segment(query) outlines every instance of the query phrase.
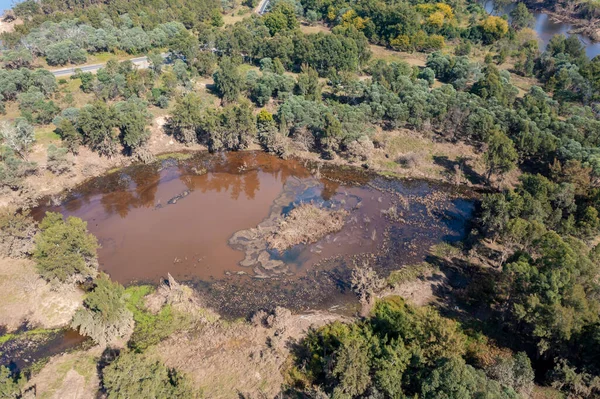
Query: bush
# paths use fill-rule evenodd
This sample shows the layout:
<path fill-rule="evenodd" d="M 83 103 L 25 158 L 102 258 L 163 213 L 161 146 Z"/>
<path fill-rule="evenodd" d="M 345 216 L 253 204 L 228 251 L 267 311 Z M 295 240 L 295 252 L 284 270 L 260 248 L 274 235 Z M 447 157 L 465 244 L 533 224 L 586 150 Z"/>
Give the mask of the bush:
<path fill-rule="evenodd" d="M 97 252 L 98 244 L 96 238 L 87 231 L 87 223 L 79 218 L 70 216 L 65 221 L 60 213 L 48 212 L 40 224 L 40 231 L 35 240 L 36 246 L 34 254 L 39 274 L 47 280 L 57 279 L 63 282 L 71 280 L 80 281 L 95 275 L 97 266 Z"/>
<path fill-rule="evenodd" d="M 0 365 L 0 398 L 7 399 L 16 399 L 21 398 L 21 387 L 24 381 L 18 373 L 11 372 L 9 368 Z"/>
<path fill-rule="evenodd" d="M 32 162 L 28 162 L 17 156 L 11 148 L 4 147 L 0 147 L 0 186 L 4 186 L 13 189 L 20 189 L 23 185 L 23 181 L 26 176 L 33 174 L 36 170 L 36 164 Z"/>
<path fill-rule="evenodd" d="M 115 361 L 103 370 L 102 384 L 108 395 L 108 399 L 153 398 L 161 399 L 180 398 L 190 399 L 199 397 L 199 393 L 195 391 L 186 377 L 178 373 L 173 369 L 168 369 L 164 364 L 145 355 L 129 352 L 122 353 Z"/>
<path fill-rule="evenodd" d="M 33 247 L 33 241 L 36 231 L 36 224 L 27 211 L 19 212 L 14 208 L 6 207 L 0 208 L 0 255 L 18 258 L 24 257 L 32 251 Z"/>
<path fill-rule="evenodd" d="M 148 286 L 136 286 L 127 288 L 126 292 L 129 296 L 127 303 L 128 308 L 133 314 L 135 325 L 133 333 L 129 342 L 129 347 L 137 352 L 141 352 L 150 346 L 155 345 L 175 332 L 189 327 L 191 322 L 189 315 L 175 310 L 172 306 L 168 305 L 164 307 L 156 314 L 151 313 L 145 305 L 144 300 L 146 295 L 152 292 L 152 287 Z"/>
<path fill-rule="evenodd" d="M 98 344 L 102 346 L 110 345 L 118 340 L 128 336 L 132 333 L 134 326 L 133 314 L 127 307 L 124 288 L 119 284 L 111 281 L 106 275 L 102 274 L 99 278 L 95 280 L 95 289 L 84 299 L 84 307 L 79 309 L 74 315 L 71 327 L 78 330 L 83 335 L 89 336 Z"/>
<path fill-rule="evenodd" d="M 67 157 L 68 148 L 59 148 L 52 144 L 47 148 L 47 168 L 53 173 L 59 175 L 68 172 L 74 163 Z"/>

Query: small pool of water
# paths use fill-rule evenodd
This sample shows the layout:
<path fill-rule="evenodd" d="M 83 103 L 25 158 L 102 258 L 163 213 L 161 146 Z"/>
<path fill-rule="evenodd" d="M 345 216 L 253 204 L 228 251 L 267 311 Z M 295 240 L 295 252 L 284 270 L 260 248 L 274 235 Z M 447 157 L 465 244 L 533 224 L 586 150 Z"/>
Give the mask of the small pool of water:
<path fill-rule="evenodd" d="M 33 215 L 40 220 L 47 211 L 60 212 L 66 216 L 77 216 L 87 221 L 89 230 L 97 237 L 101 245 L 99 252 L 100 269 L 124 285 L 145 282 L 156 283 L 169 273 L 179 280 L 193 282 L 209 299 L 209 306 L 228 309 L 226 313 L 279 304 L 294 308 L 322 307 L 337 303 L 336 296 L 347 292 L 348 272 L 361 258 L 380 256 L 377 266 L 383 273 L 424 259 L 431 245 L 444 241 L 459 240 L 463 235 L 474 204 L 455 188 L 424 181 L 402 181 L 380 179 L 356 169 L 317 168 L 296 160 L 282 160 L 261 152 L 231 152 L 216 154 L 198 154 L 184 161 L 167 160 L 149 165 L 132 166 L 92 180 L 71 191 L 60 205 L 43 205 L 34 210 Z M 251 249 L 245 243 L 245 233 L 255 231 L 280 219 L 300 203 L 313 203 L 326 208 L 347 210 L 348 215 L 341 231 L 329 235 L 310 245 L 297 245 L 282 253 L 254 243 Z M 239 300 L 248 306 L 235 305 Z"/>

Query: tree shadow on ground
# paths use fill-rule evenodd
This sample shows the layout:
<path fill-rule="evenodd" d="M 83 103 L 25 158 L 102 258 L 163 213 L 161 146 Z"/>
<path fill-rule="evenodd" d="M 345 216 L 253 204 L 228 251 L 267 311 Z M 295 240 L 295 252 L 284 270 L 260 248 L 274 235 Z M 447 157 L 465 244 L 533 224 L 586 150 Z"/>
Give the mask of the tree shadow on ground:
<path fill-rule="evenodd" d="M 435 164 L 443 167 L 446 171 L 449 176 L 454 176 L 457 169 L 460 169 L 463 173 L 464 176 L 471 184 L 478 185 L 484 184 L 486 181 L 484 177 L 475 171 L 469 163 L 470 158 L 463 159 L 457 160 L 451 160 L 446 156 L 434 156 L 433 159 Z"/>
<path fill-rule="evenodd" d="M 500 310 L 490 305 L 494 300 L 496 289 L 496 285 L 499 280 L 498 274 L 501 270 L 493 268 L 484 268 L 453 256 L 451 259 L 430 255 L 425 259 L 429 263 L 436 266 L 445 275 L 446 283 L 435 286 L 433 293 L 436 298 L 435 306 L 442 315 L 459 322 L 465 330 L 478 331 L 491 338 L 499 345 L 517 351 L 527 349 L 521 346 L 521 342 L 517 340 L 514 331 L 509 331 L 506 326 L 502 326 L 501 320 L 503 316 Z"/>

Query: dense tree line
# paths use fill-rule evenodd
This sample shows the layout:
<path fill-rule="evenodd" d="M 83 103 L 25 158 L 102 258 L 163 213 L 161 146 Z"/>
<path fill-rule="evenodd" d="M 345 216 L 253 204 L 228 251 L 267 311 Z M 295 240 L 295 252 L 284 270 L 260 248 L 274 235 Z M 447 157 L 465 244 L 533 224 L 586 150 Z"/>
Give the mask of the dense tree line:
<path fill-rule="evenodd" d="M 520 353 L 512 357 L 497 357 L 483 367 L 477 356 L 478 348 L 468 342 L 468 338 L 456 323 L 440 316 L 435 310 L 428 308 L 416 308 L 406 304 L 400 298 L 392 297 L 378 303 L 370 317 L 363 321 L 351 324 L 334 323 L 310 332 L 304 340 L 297 360 L 300 377 L 296 381 L 296 389 L 303 386 L 308 390 L 314 384 L 329 397 L 340 398 L 364 397 L 375 398 L 397 398 L 408 397 L 431 398 L 518 398 L 529 394 L 533 386 L 533 372 L 530 361 L 525 354 Z"/>

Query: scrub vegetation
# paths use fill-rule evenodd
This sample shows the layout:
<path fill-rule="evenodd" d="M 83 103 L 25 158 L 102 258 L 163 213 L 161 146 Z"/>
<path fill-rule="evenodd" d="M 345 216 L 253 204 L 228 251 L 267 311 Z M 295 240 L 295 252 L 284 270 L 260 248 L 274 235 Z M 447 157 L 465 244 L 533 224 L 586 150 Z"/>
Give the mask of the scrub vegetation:
<path fill-rule="evenodd" d="M 0 84 L 0 204 L 9 206 L 0 211 L 0 250 L 8 294 L 3 309 L 29 311 L 32 305 L 17 307 L 20 296 L 70 292 L 80 308 L 63 304 L 60 317 L 35 314 L 29 318 L 43 324 L 63 320 L 104 350 L 104 354 L 76 353 L 97 365 L 98 391 L 109 398 L 195 398 L 207 387 L 213 397 L 259 397 L 270 396 L 320 398 L 458 398 L 600 397 L 600 217 L 600 57 L 588 60 L 582 43 L 574 36 L 555 36 L 542 52 L 531 28 L 533 2 L 519 2 L 509 16 L 488 15 L 475 0 L 271 0 L 264 15 L 254 12 L 256 1 L 177 0 L 101 1 L 24 0 L 7 17 L 22 22 L 2 33 Z M 253 321 L 222 322 L 187 288 L 170 279 L 160 287 L 124 287 L 98 271 L 97 241 L 83 220 L 50 212 L 37 224 L 25 210 L 43 194 L 66 187 L 100 171 L 82 172 L 85 159 L 95 159 L 101 171 L 133 162 L 150 162 L 176 147 L 216 151 L 239 151 L 258 146 L 283 158 L 295 156 L 371 169 L 384 174 L 439 178 L 484 189 L 468 237 L 450 251 L 435 253 L 411 271 L 394 271 L 388 279 L 367 267 L 354 269 L 351 281 L 339 282 L 344 289 L 353 287 L 369 309 L 351 319 L 320 318 L 319 327 L 300 332 L 301 319 L 280 309 L 270 315 L 258 309 Z M 268 241 L 276 251 L 314 241 L 342 227 L 345 213 L 305 204 L 291 210 Z M 388 288 L 419 279 L 436 278 L 442 273 L 461 282 L 430 306 L 414 306 L 397 297 L 387 297 Z M 36 375 L 0 367 L 0 397 L 16 398 L 29 396 Z M 544 6 L 580 19 L 598 20 L 597 1 L 548 1 Z M 75 70 L 72 75 L 55 77 L 54 67 L 79 66 L 101 59 L 98 71 Z M 29 267 L 35 262 L 37 273 L 24 286 L 14 268 L 17 257 Z M 247 331 L 249 350 L 240 350 L 235 331 Z M 91 380 L 69 368 L 64 381 Z M 5 318 L 12 333 L 17 319 Z M 147 57 L 140 67 L 131 58 Z M 239 363 L 248 367 L 240 376 Z"/>

